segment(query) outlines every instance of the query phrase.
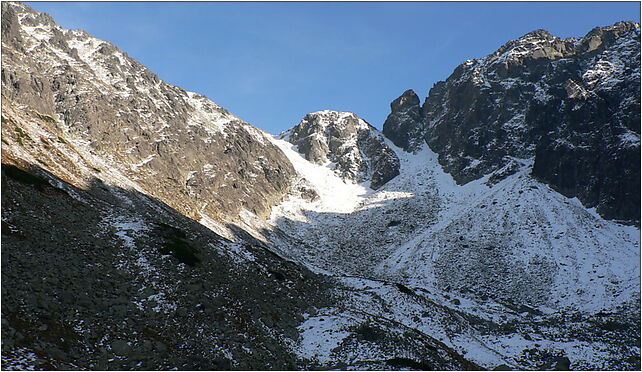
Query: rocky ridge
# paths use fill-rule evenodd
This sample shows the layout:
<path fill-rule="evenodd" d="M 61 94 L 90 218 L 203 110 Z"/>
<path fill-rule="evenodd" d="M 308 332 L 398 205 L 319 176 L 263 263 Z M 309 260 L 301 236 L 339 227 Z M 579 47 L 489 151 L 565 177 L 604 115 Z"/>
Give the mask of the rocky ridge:
<path fill-rule="evenodd" d="M 68 30 L 58 26 L 47 14 L 35 12 L 20 3 L 2 3 L 2 91 L 3 99 L 19 107 L 27 107 L 52 123 L 55 128 L 54 136 L 72 142 L 82 142 L 89 152 L 104 160 L 105 164 L 93 164 L 98 169 L 115 168 L 140 185 L 142 191 L 156 197 L 192 218 L 218 221 L 235 220 L 243 210 L 266 217 L 272 205 L 278 203 L 288 191 L 295 173 L 287 159 L 270 143 L 268 135 L 236 117 L 202 95 L 187 91 L 162 81 L 151 71 L 108 42 L 97 39 L 81 30 Z M 52 159 L 40 159 L 54 165 Z"/>
<path fill-rule="evenodd" d="M 310 162 L 317 164 L 333 163 L 333 170 L 343 178 L 355 182 L 361 182 L 370 181 L 370 187 L 375 190 L 399 174 L 399 160 L 394 152 L 385 143 L 382 136 L 376 129 L 353 113 L 326 110 L 307 114 L 300 123 L 280 136 L 296 146 L 298 151 Z"/>
<path fill-rule="evenodd" d="M 633 22 L 619 22 L 612 26 L 596 28 L 580 39 L 560 39 L 543 30 L 536 30 L 506 44 L 487 57 L 464 61 L 446 80 L 435 84 L 422 107 L 412 92 L 406 92 L 392 104 L 392 111 L 384 126 L 384 134 L 407 151 L 417 151 L 425 141 L 439 156 L 439 162 L 461 185 L 503 168 L 501 179 L 517 169 L 521 159 L 534 159 L 533 174 L 568 197 L 578 197 L 588 208 L 595 207 L 604 217 L 639 223 L 640 148 L 640 25 Z"/>

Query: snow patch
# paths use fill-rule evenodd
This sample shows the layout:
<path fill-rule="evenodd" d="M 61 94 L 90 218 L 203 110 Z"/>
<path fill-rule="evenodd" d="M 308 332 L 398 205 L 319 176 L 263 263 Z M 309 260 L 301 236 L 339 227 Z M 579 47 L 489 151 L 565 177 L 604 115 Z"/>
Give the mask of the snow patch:
<path fill-rule="evenodd" d="M 295 350 L 298 357 L 322 363 L 327 363 L 332 361 L 333 350 L 338 347 L 345 338 L 350 335 L 350 332 L 344 329 L 352 323 L 336 309 L 330 308 L 319 310 L 322 315 L 311 316 L 308 314 L 304 314 L 305 321 L 297 327 L 300 333 L 301 339 Z"/>

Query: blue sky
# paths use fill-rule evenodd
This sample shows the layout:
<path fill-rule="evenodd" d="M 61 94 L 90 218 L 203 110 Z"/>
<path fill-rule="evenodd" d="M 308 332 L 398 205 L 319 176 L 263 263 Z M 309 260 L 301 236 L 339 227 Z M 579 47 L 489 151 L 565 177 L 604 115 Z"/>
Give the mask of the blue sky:
<path fill-rule="evenodd" d="M 84 29 L 95 36 L 113 43 L 156 73 L 165 81 L 205 95 L 243 119 L 269 132 L 277 133 L 297 124 L 306 113 L 326 109 L 352 111 L 380 129 L 389 111 L 389 103 L 407 89 L 413 88 L 423 100 L 434 83 L 447 78 L 457 65 L 466 59 L 485 56 L 505 43 L 535 29 L 543 28 L 560 37 L 582 36 L 595 26 L 609 25 L 621 20 L 640 21 L 640 4 L 636 2 L 490 2 L 322 3 L 318 2 L 296 3 L 271 2 L 261 3 L 159 2 L 28 2 L 35 10 L 48 12 L 63 27 Z"/>

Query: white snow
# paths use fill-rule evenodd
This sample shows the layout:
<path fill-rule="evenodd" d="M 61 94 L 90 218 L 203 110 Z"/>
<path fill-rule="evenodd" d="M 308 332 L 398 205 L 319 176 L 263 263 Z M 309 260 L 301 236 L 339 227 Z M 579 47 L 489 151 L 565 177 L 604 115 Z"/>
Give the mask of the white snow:
<path fill-rule="evenodd" d="M 627 129 L 625 133 L 624 133 L 619 136 L 621 143 L 623 146 L 632 147 L 640 147 L 640 136 L 639 134 Z"/>
<path fill-rule="evenodd" d="M 187 92 L 186 102 L 195 109 L 190 114 L 187 126 L 197 126 L 203 128 L 212 136 L 223 136 L 223 139 L 227 137 L 225 130 L 230 123 L 238 119 L 230 114 L 226 114 L 221 107 L 208 99 L 204 96 L 194 92 Z"/>
<path fill-rule="evenodd" d="M 589 88 L 592 88 L 602 80 L 607 78 L 618 69 L 613 63 L 606 60 L 598 60 L 595 64 L 591 69 L 586 70 L 582 76 L 582 79 Z"/>
<path fill-rule="evenodd" d="M 152 154 L 147 157 L 140 162 L 132 165 L 131 167 L 134 168 L 140 167 L 148 163 L 153 160 L 153 159 L 156 155 L 157 154 Z"/>
<path fill-rule="evenodd" d="M 352 212 L 370 191 L 366 186 L 345 181 L 334 172 L 330 162 L 323 165 L 314 164 L 308 161 L 299 153 L 295 150 L 293 145 L 285 141 L 274 137 L 271 141 L 280 148 L 292 163 L 296 171 L 312 184 L 320 196 L 318 201 L 308 202 L 292 198 L 284 203 L 273 209 L 274 216 L 284 213 L 290 216 L 298 215 L 300 218 L 302 209 L 323 212 L 348 213 Z"/>
<path fill-rule="evenodd" d="M 139 236 L 150 228 L 140 219 L 134 219 L 116 215 L 112 215 L 110 216 L 106 216 L 103 220 L 104 223 L 114 228 L 116 234 L 127 248 L 136 249 L 135 237 Z"/>
<path fill-rule="evenodd" d="M 299 357 L 324 363 L 332 361 L 332 351 L 342 342 L 344 338 L 351 334 L 344 328 L 352 323 L 336 309 L 329 308 L 327 309 L 321 309 L 319 315 L 311 316 L 304 314 L 306 320 L 298 326 L 301 337 L 301 342 L 296 346 L 295 351 Z"/>
<path fill-rule="evenodd" d="M 22 347 L 15 348 L 8 350 L 3 344 L 2 361 L 3 370 L 15 371 L 28 370 L 35 370 L 38 357 L 36 354 L 29 349 Z"/>
<path fill-rule="evenodd" d="M 175 312 L 177 308 L 177 304 L 167 299 L 167 295 L 162 291 L 151 295 L 145 300 L 150 302 L 154 305 L 152 309 L 156 312 L 171 313 Z"/>
<path fill-rule="evenodd" d="M 53 35 L 51 28 L 47 27 L 39 26 L 22 26 L 23 30 L 25 30 L 29 35 L 33 37 L 39 41 L 49 40 Z"/>

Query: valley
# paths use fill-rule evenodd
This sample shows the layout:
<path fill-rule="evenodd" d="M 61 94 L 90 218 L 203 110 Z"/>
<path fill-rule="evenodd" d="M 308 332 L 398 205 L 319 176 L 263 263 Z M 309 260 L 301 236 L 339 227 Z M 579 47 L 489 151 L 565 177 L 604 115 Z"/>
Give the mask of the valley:
<path fill-rule="evenodd" d="M 640 369 L 640 99 L 640 24 L 628 21 L 594 29 L 582 38 L 561 39 L 539 29 L 504 45 L 487 57 L 464 61 L 445 81 L 437 83 L 423 103 L 411 89 L 391 103 L 391 112 L 381 131 L 352 112 L 328 110 L 310 112 L 283 134 L 267 134 L 200 94 L 169 84 L 112 44 L 80 30 L 68 30 L 22 3 L 2 2 L 2 369 L 196 370 L 401 369 L 425 370 L 536 369 L 623 370 Z"/>

